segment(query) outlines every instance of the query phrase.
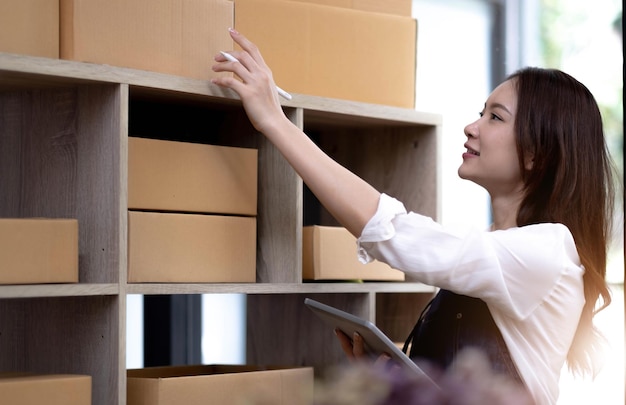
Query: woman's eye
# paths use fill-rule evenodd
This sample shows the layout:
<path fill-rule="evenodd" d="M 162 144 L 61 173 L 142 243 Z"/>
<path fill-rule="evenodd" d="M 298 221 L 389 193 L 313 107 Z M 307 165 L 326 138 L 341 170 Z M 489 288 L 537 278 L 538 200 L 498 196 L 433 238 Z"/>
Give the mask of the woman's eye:
<path fill-rule="evenodd" d="M 489 117 L 491 118 L 489 119 L 501 121 L 503 120 L 497 115 L 493 113 L 490 113 Z M 480 113 L 479 111 L 479 116 L 482 118 L 485 114 L 484 110 L 483 112 L 482 110 Z"/>

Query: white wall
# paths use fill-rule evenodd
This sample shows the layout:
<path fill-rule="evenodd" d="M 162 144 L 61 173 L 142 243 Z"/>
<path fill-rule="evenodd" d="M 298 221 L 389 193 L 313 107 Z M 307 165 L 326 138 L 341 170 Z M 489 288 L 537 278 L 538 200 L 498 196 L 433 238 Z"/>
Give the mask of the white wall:
<path fill-rule="evenodd" d="M 203 318 L 202 337 L 202 360 L 204 364 L 245 364 L 246 360 L 246 296 L 242 294 L 212 294 L 203 296 L 202 303 Z"/>
<path fill-rule="evenodd" d="M 143 347 L 143 295 L 127 295 L 127 315 L 126 338 L 126 367 L 129 369 L 138 368 L 142 368 L 144 364 Z"/>
<path fill-rule="evenodd" d="M 465 125 L 476 120 L 490 91 L 490 49 L 485 45 L 489 43 L 490 11 L 486 1 L 472 0 L 413 0 L 413 16 L 418 22 L 416 93 L 416 110 L 443 114 L 443 136 L 441 162 L 442 184 L 441 219 L 442 224 L 469 223 L 485 229 L 490 222 L 490 214 L 488 196 L 484 189 L 458 177 L 457 170 L 462 161 L 463 146 L 466 140 L 463 130 Z"/>

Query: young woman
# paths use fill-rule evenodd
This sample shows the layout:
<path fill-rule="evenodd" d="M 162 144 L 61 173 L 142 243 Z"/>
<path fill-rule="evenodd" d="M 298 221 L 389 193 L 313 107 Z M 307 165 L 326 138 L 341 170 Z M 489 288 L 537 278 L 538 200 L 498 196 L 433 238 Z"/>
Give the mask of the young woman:
<path fill-rule="evenodd" d="M 458 175 L 485 188 L 490 194 L 494 222 L 489 230 L 442 226 L 427 217 L 406 211 L 402 203 L 374 188 L 330 158 L 282 113 L 271 72 L 256 46 L 238 32 L 231 30 L 232 39 L 243 49 L 232 53 L 240 62 L 229 61 L 217 54 L 213 71 L 234 73 L 240 78 L 220 77 L 212 82 L 237 92 L 254 127 L 276 146 L 332 215 L 358 239 L 360 260 L 366 262 L 376 257 L 426 283 L 442 288 L 412 332 L 412 357 L 448 367 L 462 348 L 478 346 L 487 354 L 494 369 L 522 382 L 537 404 L 553 404 L 557 401 L 559 375 L 565 361 L 573 370 L 594 372 L 598 337 L 591 320 L 596 311 L 611 301 L 604 279 L 607 243 L 612 207 L 611 164 L 604 138 L 600 114 L 593 96 L 582 84 L 561 71 L 532 68 L 519 70 L 491 92 L 478 119 L 465 128 L 466 143 Z M 338 335 L 347 355 L 359 357 L 364 349 L 357 335 L 354 341 Z"/>

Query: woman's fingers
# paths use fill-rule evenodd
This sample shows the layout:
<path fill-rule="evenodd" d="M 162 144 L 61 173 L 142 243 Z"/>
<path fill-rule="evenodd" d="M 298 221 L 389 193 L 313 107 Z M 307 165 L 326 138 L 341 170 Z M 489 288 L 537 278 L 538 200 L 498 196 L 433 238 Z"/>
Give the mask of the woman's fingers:
<path fill-rule="evenodd" d="M 352 339 L 353 353 L 356 358 L 359 358 L 365 356 L 364 342 L 362 336 L 359 334 L 355 332 Z"/>
<path fill-rule="evenodd" d="M 219 54 L 214 58 L 218 64 L 213 65 L 212 69 L 216 72 L 231 72 L 238 76 L 245 82 L 249 81 L 249 72 L 247 68 L 241 63 L 239 61 L 235 62 L 226 60 L 223 55 Z"/>
<path fill-rule="evenodd" d="M 349 336 L 348 336 L 342 331 L 336 328 L 335 332 L 340 342 L 342 348 L 348 359 L 352 360 L 364 358 L 368 355 L 365 350 L 364 343 L 363 339 L 361 335 L 355 332 L 351 340 Z"/>
<path fill-rule="evenodd" d="M 215 72 L 232 72 L 240 78 L 245 84 L 260 86 L 274 90 L 273 80 L 271 70 L 265 64 L 257 46 L 250 41 L 244 36 L 233 29 L 228 29 L 234 41 L 242 47 L 241 51 L 234 50 L 227 53 L 221 52 L 213 58 L 218 63 L 212 67 Z M 224 85 L 232 82 L 225 80 L 212 80 L 213 83 Z M 237 86 L 237 88 L 233 87 L 234 90 L 242 90 L 243 86 Z"/>
<path fill-rule="evenodd" d="M 261 53 L 257 46 L 246 37 L 233 28 L 229 28 L 229 32 L 232 38 L 249 56 L 260 66 L 266 66 L 264 61 Z"/>
<path fill-rule="evenodd" d="M 221 63 L 221 71 L 231 71 L 239 76 L 245 82 L 252 76 L 248 76 L 260 71 L 266 73 L 270 70 L 264 63 L 262 56 L 257 46 L 250 41 L 244 36 L 233 29 L 229 29 L 230 35 L 235 42 L 240 45 L 243 50 L 232 50 L 227 53 L 223 52 L 215 56 L 214 60 Z"/>
<path fill-rule="evenodd" d="M 340 343 L 341 347 L 345 354 L 350 360 L 354 359 L 353 348 L 352 341 L 351 340 L 345 333 L 338 329 L 335 329 L 335 333 Z"/>
<path fill-rule="evenodd" d="M 383 353 L 377 358 L 375 362 L 375 366 L 387 369 L 391 365 L 392 368 L 400 367 L 392 363 L 390 363 L 391 359 L 391 358 L 387 353 Z"/>
<path fill-rule="evenodd" d="M 235 91 L 240 97 L 252 125 L 259 131 L 264 133 L 277 125 L 286 118 L 280 104 L 277 89 L 273 81 L 271 70 L 265 65 L 257 47 L 241 34 L 234 30 L 230 30 L 233 40 L 243 48 L 239 51 L 235 50 L 218 54 L 213 58 L 217 63 L 211 68 L 216 72 L 232 72 L 237 77 L 227 76 L 221 76 L 210 79 L 212 83 Z"/>
<path fill-rule="evenodd" d="M 222 87 L 229 88 L 241 95 L 245 90 L 245 86 L 244 83 L 237 79 L 233 77 L 229 76 L 221 76 L 223 77 L 212 78 L 211 83 L 215 84 Z M 225 71 L 221 70 L 213 69 L 216 71 Z"/>

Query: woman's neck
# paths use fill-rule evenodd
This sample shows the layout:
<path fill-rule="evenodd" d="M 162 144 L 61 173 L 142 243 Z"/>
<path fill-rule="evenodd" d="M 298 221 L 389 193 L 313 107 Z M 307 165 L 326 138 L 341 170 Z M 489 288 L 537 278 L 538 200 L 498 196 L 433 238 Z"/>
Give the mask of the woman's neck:
<path fill-rule="evenodd" d="M 503 230 L 518 226 L 517 221 L 517 217 L 522 198 L 521 192 L 520 194 L 516 194 L 497 197 L 492 197 L 491 199 L 493 222 L 490 230 Z"/>

